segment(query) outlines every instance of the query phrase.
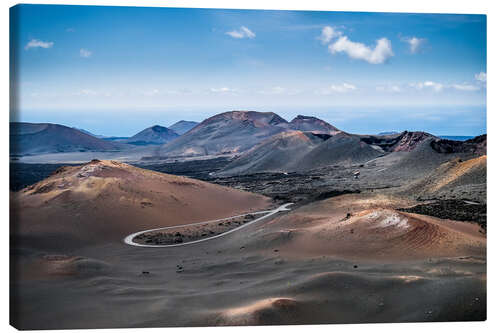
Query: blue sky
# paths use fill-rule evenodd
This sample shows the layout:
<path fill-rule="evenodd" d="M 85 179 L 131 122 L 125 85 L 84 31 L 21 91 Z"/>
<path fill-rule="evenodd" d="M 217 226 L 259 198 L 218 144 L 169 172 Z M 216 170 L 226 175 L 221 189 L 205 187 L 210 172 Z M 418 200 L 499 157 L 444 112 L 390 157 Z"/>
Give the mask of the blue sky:
<path fill-rule="evenodd" d="M 11 9 L 11 57 L 11 81 L 18 90 L 13 110 L 15 121 L 52 122 L 81 127 L 99 134 L 114 135 L 131 135 L 153 124 L 168 125 L 180 119 L 200 121 L 216 113 L 237 109 L 276 112 L 290 120 L 297 114 L 315 115 L 344 130 L 359 133 L 374 133 L 390 130 L 423 130 L 442 135 L 478 135 L 486 132 L 486 15 L 462 15 L 230 10 L 78 6 L 21 5 Z"/>

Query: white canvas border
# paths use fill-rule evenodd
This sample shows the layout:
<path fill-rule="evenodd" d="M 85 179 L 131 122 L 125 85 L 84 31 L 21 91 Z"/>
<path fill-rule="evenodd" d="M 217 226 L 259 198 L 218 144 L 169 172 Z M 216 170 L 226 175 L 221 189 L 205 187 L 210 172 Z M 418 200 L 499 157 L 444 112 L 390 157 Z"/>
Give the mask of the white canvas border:
<path fill-rule="evenodd" d="M 464 13 L 487 14 L 488 34 L 488 99 L 487 109 L 488 159 L 488 287 L 488 322 L 395 324 L 343 325 L 287 326 L 205 328 L 182 328 L 183 332 L 228 332 L 235 329 L 239 332 L 250 332 L 256 329 L 268 332 L 300 332 L 306 330 L 314 330 L 320 332 L 334 331 L 364 332 L 368 330 L 373 333 L 380 332 L 411 332 L 449 330 L 454 332 L 499 331 L 500 316 L 498 301 L 500 297 L 498 256 L 500 244 L 498 240 L 500 227 L 496 225 L 499 215 L 495 205 L 500 198 L 498 191 L 500 180 L 498 173 L 494 172 L 499 165 L 498 151 L 500 142 L 498 130 L 500 106 L 498 97 L 499 85 L 498 81 L 500 56 L 497 33 L 500 29 L 500 14 L 497 1 L 451 1 L 422 0 L 416 1 L 380 0 L 376 1 L 362 0 L 353 0 L 341 2 L 313 0 L 304 1 L 294 0 L 267 0 L 241 1 L 215 0 L 203 1 L 199 0 L 145 1 L 130 0 L 44 1 L 32 0 L 28 3 L 41 4 L 62 4 L 127 6 L 223 8 L 312 10 L 359 11 L 441 13 Z M 8 233 L 8 212 L 9 206 L 8 179 L 8 133 L 9 83 L 8 78 L 9 46 L 9 7 L 19 3 L 15 1 L 4 1 L 2 7 L 1 61 L 2 75 L 2 119 L 0 123 L 1 143 L 1 200 L 2 245 L 1 254 L 1 320 L 2 328 L 8 331 L 15 331 L 9 324 L 9 286 L 8 263 L 9 258 Z M 145 329 L 117 329 L 112 332 L 145 332 Z M 165 331 L 165 328 L 147 329 L 152 332 Z M 168 331 L 177 331 L 181 330 L 172 328 Z M 79 329 L 70 332 L 80 332 Z"/>

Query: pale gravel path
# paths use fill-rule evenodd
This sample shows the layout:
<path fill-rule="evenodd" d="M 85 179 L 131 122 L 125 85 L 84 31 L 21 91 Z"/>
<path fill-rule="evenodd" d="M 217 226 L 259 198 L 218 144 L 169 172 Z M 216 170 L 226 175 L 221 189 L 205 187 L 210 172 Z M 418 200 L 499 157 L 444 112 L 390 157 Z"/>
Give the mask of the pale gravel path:
<path fill-rule="evenodd" d="M 125 243 L 132 246 L 143 247 L 155 248 L 170 247 L 176 247 L 189 245 L 206 241 L 218 238 L 226 235 L 258 222 L 275 214 L 282 211 L 289 211 L 290 209 L 286 208 L 294 203 L 287 203 L 280 206 L 273 210 L 261 211 L 244 214 L 211 221 L 206 221 L 183 225 L 164 227 L 140 231 L 127 236 L 124 240 Z M 170 229 L 204 224 L 216 222 L 245 216 L 250 214 L 267 214 L 254 220 L 246 223 L 238 227 L 217 235 L 206 238 L 188 242 L 175 244 L 165 245 L 158 245 L 140 244 L 133 241 L 134 238 L 139 235 L 144 233 Z"/>

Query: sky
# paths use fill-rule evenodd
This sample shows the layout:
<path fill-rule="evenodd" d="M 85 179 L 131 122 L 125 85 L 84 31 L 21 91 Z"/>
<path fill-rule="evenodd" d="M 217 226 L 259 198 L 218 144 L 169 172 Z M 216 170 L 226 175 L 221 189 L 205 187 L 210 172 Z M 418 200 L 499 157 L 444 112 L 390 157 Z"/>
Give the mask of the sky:
<path fill-rule="evenodd" d="M 19 5 L 11 8 L 11 121 L 49 122 L 82 128 L 101 135 L 129 136 L 155 124 L 167 126 L 181 119 L 200 121 L 218 113 L 233 110 L 273 111 L 290 121 L 297 114 L 317 116 L 346 131 L 357 133 L 376 133 L 384 131 L 423 130 L 439 135 L 477 135 L 486 133 L 486 15 L 478 15 L 239 10 L 42 5 Z"/>

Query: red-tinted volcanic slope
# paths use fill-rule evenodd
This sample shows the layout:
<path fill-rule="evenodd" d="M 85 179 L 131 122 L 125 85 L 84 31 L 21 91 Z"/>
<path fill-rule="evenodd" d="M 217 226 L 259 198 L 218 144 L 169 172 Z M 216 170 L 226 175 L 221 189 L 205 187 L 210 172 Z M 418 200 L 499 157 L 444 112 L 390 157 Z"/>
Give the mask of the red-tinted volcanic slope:
<path fill-rule="evenodd" d="M 486 238 L 477 224 L 445 220 L 427 216 L 396 211 L 395 208 L 408 205 L 412 202 L 390 196 L 378 195 L 361 195 L 345 195 L 310 204 L 294 211 L 263 226 L 264 230 L 253 238 L 249 237 L 246 246 L 260 248 L 279 247 L 282 254 L 286 254 L 293 258 L 321 255 L 326 255 L 350 259 L 375 260 L 400 260 L 458 256 L 484 256 L 486 248 Z"/>
<path fill-rule="evenodd" d="M 19 192 L 12 194 L 12 236 L 19 236 L 26 241 L 25 246 L 53 247 L 61 250 L 91 244 L 106 242 L 120 242 L 128 234 L 142 230 L 165 226 L 175 225 L 226 217 L 263 208 L 269 206 L 269 198 L 188 178 L 159 173 L 112 161 L 94 161 L 81 166 L 64 167 L 48 178 Z"/>

